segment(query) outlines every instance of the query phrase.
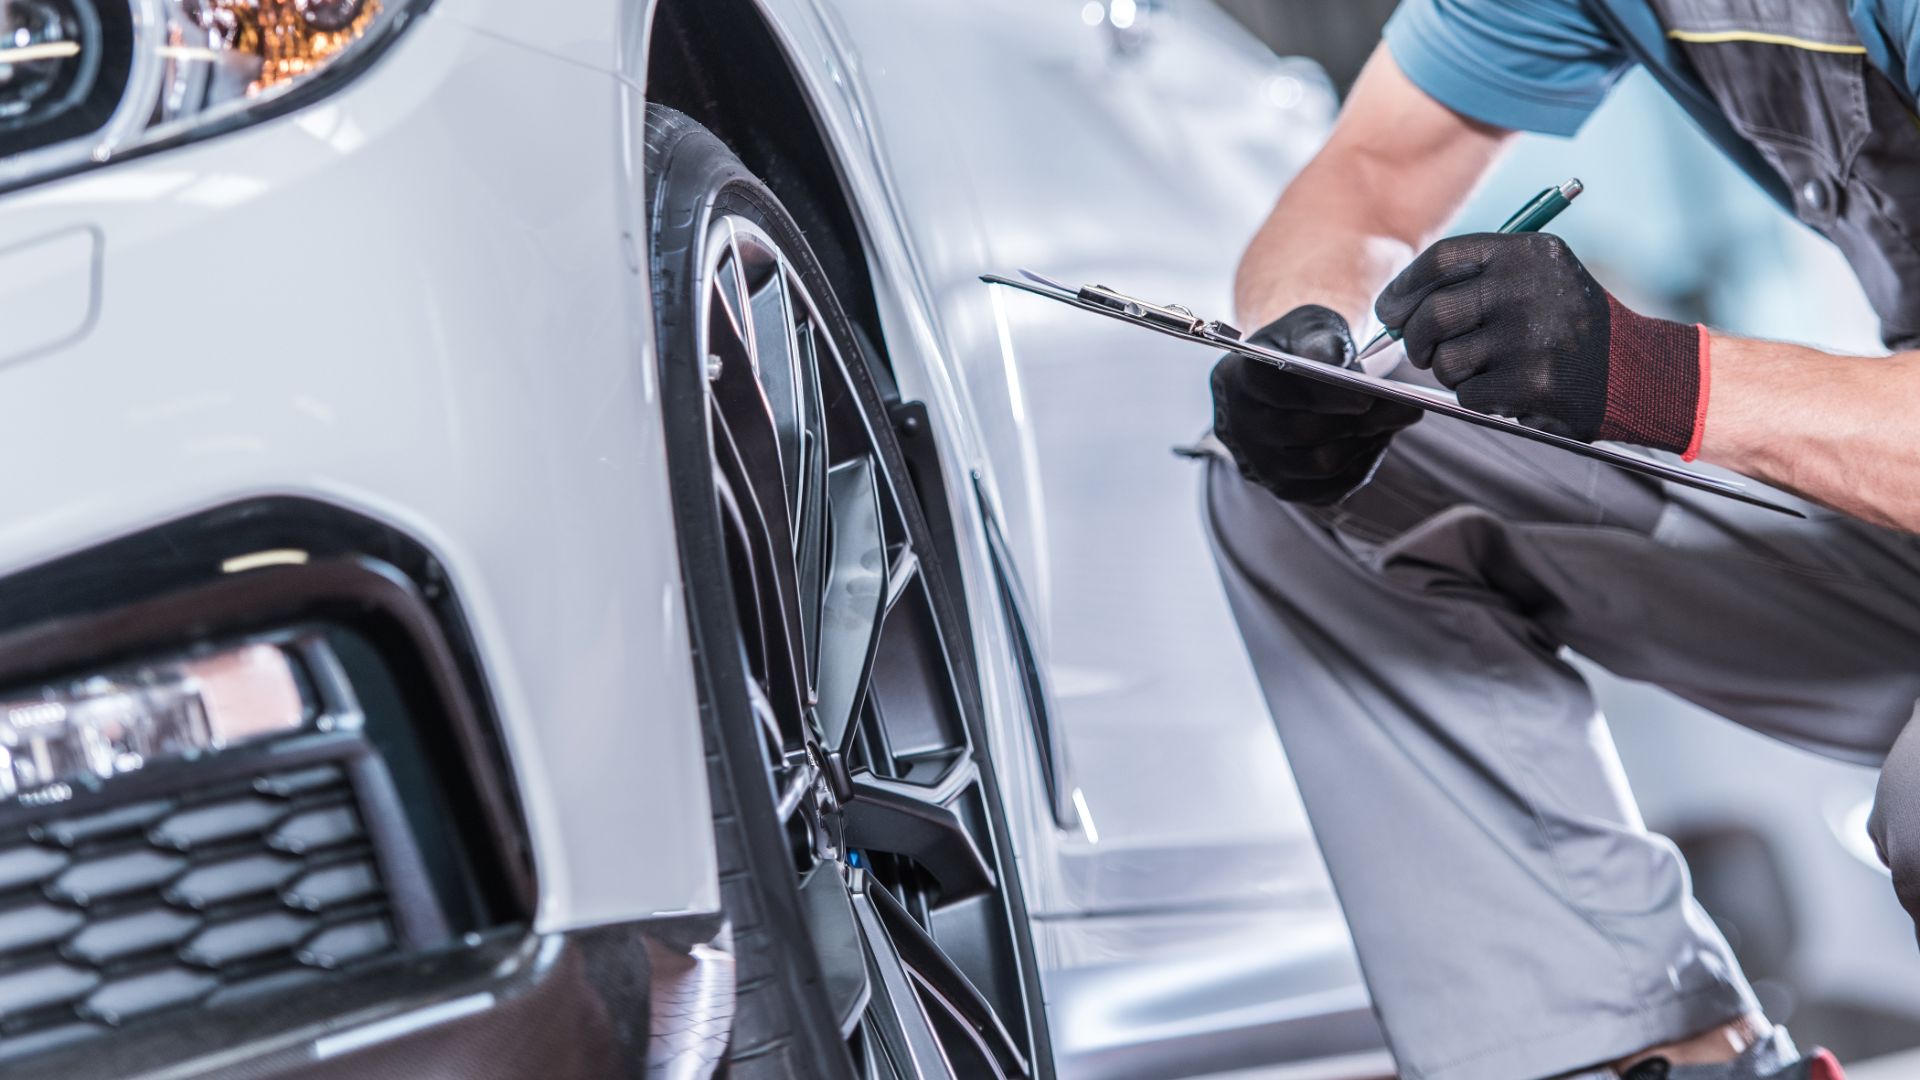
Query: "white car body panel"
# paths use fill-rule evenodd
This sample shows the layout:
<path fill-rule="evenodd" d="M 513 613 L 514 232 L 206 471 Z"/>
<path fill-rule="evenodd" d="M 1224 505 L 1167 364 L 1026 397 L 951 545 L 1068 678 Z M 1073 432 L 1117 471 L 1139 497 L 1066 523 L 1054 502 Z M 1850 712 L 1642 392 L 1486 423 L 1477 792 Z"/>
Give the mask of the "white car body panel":
<path fill-rule="evenodd" d="M 0 476 L 0 569 L 17 569 L 208 507 L 265 494 L 307 495 L 360 510 L 416 536 L 442 558 L 471 620 L 511 750 L 538 861 L 542 931 L 718 906 L 709 818 L 651 362 L 645 282 L 620 246 L 639 199 L 618 172 L 619 102 L 607 75 L 553 61 L 438 17 L 424 18 L 364 77 L 321 104 L 268 124 L 0 199 L 0 250 L 77 226 L 103 238 L 98 316 L 83 339 L 0 371 L 12 421 L 0 433 L 0 454 L 19 464 Z M 41 289 L 0 295 L 0 325 L 43 302 Z M 71 266 L 53 287 L 81 288 L 85 274 Z M 502 123 L 525 133 L 510 147 L 493 137 Z"/>

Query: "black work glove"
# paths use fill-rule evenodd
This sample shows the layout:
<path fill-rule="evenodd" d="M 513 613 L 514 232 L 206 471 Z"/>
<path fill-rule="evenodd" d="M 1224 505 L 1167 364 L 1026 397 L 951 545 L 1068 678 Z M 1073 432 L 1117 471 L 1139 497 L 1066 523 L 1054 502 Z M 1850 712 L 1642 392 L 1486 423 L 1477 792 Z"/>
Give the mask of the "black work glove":
<path fill-rule="evenodd" d="M 1690 459 L 1697 453 L 1706 407 L 1708 350 L 1705 329 L 1642 316 L 1621 304 L 1593 279 L 1561 238 L 1547 234 L 1478 234 L 1444 239 L 1423 252 L 1386 288 L 1375 308 L 1383 324 L 1401 330 L 1410 361 L 1419 368 L 1429 369 L 1471 409 L 1515 418 L 1528 426 L 1583 441 L 1616 440 L 1683 453 Z"/>
<path fill-rule="evenodd" d="M 1214 433 L 1230 450 L 1243 475 L 1285 501 L 1331 506 L 1366 483 L 1384 454 L 1394 433 L 1420 418 L 1420 409 L 1292 375 L 1260 362 L 1230 352 L 1213 369 Z M 1248 340 L 1279 350 L 1336 366 L 1348 366 L 1356 352 L 1346 320 L 1336 312 L 1316 305 L 1299 307 L 1251 335 Z"/>

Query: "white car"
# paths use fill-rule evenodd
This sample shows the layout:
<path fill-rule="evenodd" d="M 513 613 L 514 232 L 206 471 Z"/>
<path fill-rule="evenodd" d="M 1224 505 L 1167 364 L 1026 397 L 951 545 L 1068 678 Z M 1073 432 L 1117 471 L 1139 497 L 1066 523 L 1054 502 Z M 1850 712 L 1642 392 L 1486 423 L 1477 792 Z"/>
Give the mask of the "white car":
<path fill-rule="evenodd" d="M 1174 1076 L 1280 1063 L 1335 1077 L 1388 1071 L 1343 930 L 1204 555 L 1187 472 L 1164 448 L 1192 431 L 1124 430 L 1061 449 L 1035 414 L 1090 395 L 1184 394 L 1204 420 L 1204 360 L 995 295 L 976 275 L 1026 264 L 1219 304 L 1232 251 L 1328 126 L 1332 95 L 1312 65 L 1277 60 L 1208 4 L 1107 0 L 0 0 L 0 505 L 0 1065 L 9 1077 L 163 1076 Z M 1163 553 L 1188 626 L 1148 626 L 1091 566 Z M 1102 501 L 1066 519 L 1040 493 L 1049 471 L 1089 466 Z"/>

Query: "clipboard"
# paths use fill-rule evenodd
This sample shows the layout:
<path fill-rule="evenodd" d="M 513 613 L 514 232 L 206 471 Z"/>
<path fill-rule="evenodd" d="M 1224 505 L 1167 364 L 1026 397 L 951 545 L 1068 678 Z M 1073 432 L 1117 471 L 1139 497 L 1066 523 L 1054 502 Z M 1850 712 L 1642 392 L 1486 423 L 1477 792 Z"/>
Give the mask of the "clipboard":
<path fill-rule="evenodd" d="M 1422 410 L 1513 435 L 1629 471 L 1799 518 L 1806 517 L 1801 511 L 1751 492 L 1742 484 L 1668 464 L 1628 450 L 1581 442 L 1462 406 L 1452 393 L 1387 380 L 1361 371 L 1339 368 L 1242 340 L 1239 330 L 1222 322 L 1202 319 L 1184 306 L 1144 302 L 1104 286 L 1090 285 L 1075 289 L 1024 269 L 1018 278 L 995 274 L 982 275 L 983 282 L 1014 288 L 1199 345 L 1236 353 L 1303 377 L 1414 406 Z"/>

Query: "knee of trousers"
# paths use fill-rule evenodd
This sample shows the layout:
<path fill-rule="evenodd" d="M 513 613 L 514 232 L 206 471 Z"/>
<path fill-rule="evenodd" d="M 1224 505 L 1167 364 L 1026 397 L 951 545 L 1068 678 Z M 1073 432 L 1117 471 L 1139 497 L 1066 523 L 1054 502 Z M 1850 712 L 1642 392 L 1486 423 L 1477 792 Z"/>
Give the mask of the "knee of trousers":
<path fill-rule="evenodd" d="M 1229 463 L 1213 462 L 1207 485 L 1207 518 L 1216 556 L 1269 586 L 1324 575 L 1330 565 L 1356 571 L 1410 603 L 1489 592 L 1501 594 L 1519 607 L 1544 603 L 1537 556 L 1500 516 L 1472 504 L 1458 505 L 1430 514 L 1398 532 L 1374 520 L 1357 518 L 1345 509 L 1320 509 L 1287 504 L 1244 477 Z"/>
<path fill-rule="evenodd" d="M 1920 930 L 1920 718 L 1915 718 L 1895 743 L 1883 765 L 1867 827 L 1880 857 L 1890 870 L 1897 896 Z"/>
<path fill-rule="evenodd" d="M 1465 595 L 1507 589 L 1518 599 L 1541 591 L 1505 522 L 1477 506 L 1461 505 L 1433 514 L 1397 534 L 1370 520 L 1356 519 L 1344 510 L 1288 504 L 1240 474 L 1230 462 L 1210 462 L 1206 494 L 1207 523 L 1216 558 L 1239 575 L 1264 588 L 1283 592 L 1295 606 L 1311 607 L 1318 598 L 1342 607 L 1357 600 L 1340 586 L 1361 584 L 1403 604 L 1443 603 L 1447 605 Z"/>

